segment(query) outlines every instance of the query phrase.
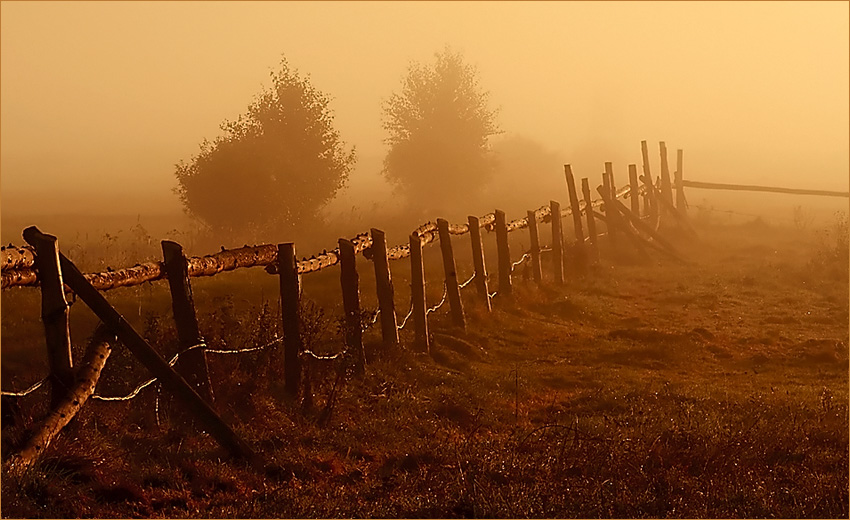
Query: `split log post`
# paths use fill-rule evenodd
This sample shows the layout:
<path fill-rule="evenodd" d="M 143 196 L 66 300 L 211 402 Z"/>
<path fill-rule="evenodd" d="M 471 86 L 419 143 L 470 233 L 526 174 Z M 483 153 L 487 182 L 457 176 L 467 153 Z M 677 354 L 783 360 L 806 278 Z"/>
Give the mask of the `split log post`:
<path fill-rule="evenodd" d="M 643 182 L 647 188 L 645 192 L 645 206 L 648 210 L 647 212 L 651 220 L 654 221 L 657 219 L 658 208 L 655 199 L 654 191 L 649 188 L 653 185 L 653 179 L 650 170 L 647 142 L 645 140 L 641 142 L 642 163 L 643 175 Z"/>
<path fill-rule="evenodd" d="M 505 212 L 497 209 L 494 213 L 495 215 L 495 228 L 497 247 L 499 274 L 499 281 L 498 294 L 503 297 L 508 297 L 512 296 L 512 285 L 511 280 L 512 268 L 508 240 L 508 235 Z"/>
<path fill-rule="evenodd" d="M 606 226 L 609 239 L 612 245 L 616 247 L 618 243 L 618 239 L 617 235 L 618 231 L 617 227 L 619 223 L 617 217 L 617 211 L 611 208 L 609 203 L 605 203 Z M 603 176 L 602 188 L 607 196 L 607 198 L 603 196 L 603 201 L 607 200 L 610 202 L 611 197 L 610 178 L 610 174 L 606 171 Z M 607 165 L 611 163 L 606 163 L 606 169 L 607 171 Z"/>
<path fill-rule="evenodd" d="M 181 245 L 173 241 L 163 240 L 161 244 L 164 260 L 164 268 L 169 285 L 172 304 L 172 309 L 181 350 L 204 344 L 204 340 L 200 332 L 195 310 L 192 291 L 188 274 L 188 264 Z M 204 347 L 200 347 L 188 351 L 181 355 L 175 368 L 197 392 L 202 397 L 209 403 L 213 403 L 214 399 Z"/>
<path fill-rule="evenodd" d="M 661 170 L 661 194 L 671 207 L 673 206 L 672 188 L 668 164 L 668 157 L 666 144 L 664 141 L 660 141 L 659 143 Z"/>
<path fill-rule="evenodd" d="M 279 285 L 281 300 L 281 315 L 284 340 L 284 384 L 287 395 L 293 399 L 297 399 L 301 391 L 302 362 L 300 356 L 303 349 L 303 340 L 301 334 L 300 315 L 301 279 L 298 273 L 296 251 L 294 243 L 278 243 L 278 265 Z M 305 389 L 309 393 L 311 389 Z"/>
<path fill-rule="evenodd" d="M 385 233 L 381 230 L 372 227 L 370 231 L 372 239 L 372 258 L 375 272 L 377 296 L 379 304 L 382 335 L 384 346 L 388 351 L 396 349 L 399 343 L 396 312 L 394 302 L 394 293 L 387 255 L 387 249 Z"/>
<path fill-rule="evenodd" d="M 629 195 L 631 206 L 631 211 L 636 215 L 640 216 L 640 204 L 638 195 L 639 191 L 637 168 L 635 164 L 628 164 L 629 175 L 630 191 Z"/>
<path fill-rule="evenodd" d="M 413 232 L 410 236 L 411 284 L 411 292 L 414 329 L 414 343 L 417 348 L 430 353 L 430 345 L 427 321 L 427 309 L 425 295 L 425 281 L 421 239 L 417 232 Z"/>
<path fill-rule="evenodd" d="M 540 251 L 538 227 L 536 217 L 536 213 L 532 210 L 527 211 L 527 216 L 530 239 L 531 247 L 530 251 L 531 255 L 531 259 L 532 275 L 535 282 L 541 283 L 542 279 L 542 272 L 540 260 Z"/>
<path fill-rule="evenodd" d="M 595 224 L 594 213 L 592 209 L 592 200 L 590 191 L 588 178 L 583 178 L 581 179 L 583 197 L 585 202 L 585 210 L 590 246 L 593 262 L 598 264 L 599 260 L 599 255 L 597 239 L 597 234 Z"/>
<path fill-rule="evenodd" d="M 246 459 L 256 467 L 262 468 L 262 464 L 253 451 L 217 414 L 213 409 L 132 327 L 89 282 L 74 264 L 60 253 L 60 264 L 66 283 L 78 296 L 138 359 L 167 390 L 174 393 L 185 404 L 188 411 L 193 414 L 210 434 L 224 447 L 234 455 Z"/>
<path fill-rule="evenodd" d="M 356 268 L 356 255 L 353 243 L 349 240 L 340 238 L 338 242 L 340 254 L 339 259 L 341 270 L 341 281 L 345 322 L 345 338 L 347 347 L 352 350 L 354 362 L 355 373 L 361 375 L 365 373 L 365 352 L 362 341 L 362 331 L 359 292 L 359 278 Z"/>
<path fill-rule="evenodd" d="M 102 370 L 112 349 L 110 342 L 114 343 L 114 336 L 110 335 L 106 326 L 101 323 L 95 330 L 82 361 L 75 381 L 40 425 L 33 436 L 27 441 L 22 450 L 11 457 L 4 466 L 7 474 L 21 475 L 46 451 L 50 443 L 73 418 L 87 401 L 93 393 Z"/>
<path fill-rule="evenodd" d="M 608 175 L 608 186 L 610 195 L 612 199 L 616 199 L 616 192 L 615 181 L 612 162 L 604 162 L 604 170 Z"/>
<path fill-rule="evenodd" d="M 468 216 L 468 225 L 470 232 L 473 262 L 474 266 L 474 278 L 473 283 L 476 287 L 477 292 L 484 303 L 488 313 L 492 311 L 488 290 L 486 269 L 480 230 L 480 223 L 478 218 L 474 216 Z"/>
<path fill-rule="evenodd" d="M 453 324 L 461 329 L 465 329 L 465 319 L 462 306 L 456 269 L 448 226 L 448 222 L 444 219 L 438 218 L 436 222 L 437 224 L 444 269 L 447 297 L 450 307 Z"/>
<path fill-rule="evenodd" d="M 553 271 L 555 283 L 560 284 L 564 284 L 563 259 L 563 239 L 561 215 L 560 205 L 558 201 L 550 200 L 550 210 L 552 233 L 552 242 L 551 246 L 553 255 Z"/>
<path fill-rule="evenodd" d="M 45 334 L 48 362 L 50 373 L 51 404 L 55 406 L 61 401 L 73 384 L 74 378 L 69 326 L 69 307 L 65 298 L 63 275 L 59 265 L 59 250 L 57 237 L 41 233 L 34 226 L 23 230 L 23 238 L 36 249 L 34 261 L 41 289 L 41 313 Z"/>
<path fill-rule="evenodd" d="M 570 164 L 564 165 L 566 182 L 567 184 L 574 226 L 576 242 L 576 251 L 574 267 L 579 272 L 586 270 L 587 260 L 587 254 L 584 242 L 584 236 L 581 218 L 581 211 L 574 178 Z"/>
<path fill-rule="evenodd" d="M 687 203 L 685 199 L 683 181 L 683 149 L 677 149 L 677 167 L 675 173 L 676 197 L 676 207 L 678 211 L 683 217 L 687 217 Z"/>

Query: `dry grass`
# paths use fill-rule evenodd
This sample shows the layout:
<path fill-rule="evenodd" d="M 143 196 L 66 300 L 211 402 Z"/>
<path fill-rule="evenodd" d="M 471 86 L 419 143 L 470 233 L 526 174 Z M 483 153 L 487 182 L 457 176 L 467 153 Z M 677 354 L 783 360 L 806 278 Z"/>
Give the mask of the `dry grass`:
<path fill-rule="evenodd" d="M 228 457 L 209 436 L 181 426 L 179 408 L 151 387 L 130 403 L 91 402 L 27 476 L 2 480 L 3 517 L 835 517 L 848 517 L 848 299 L 846 256 L 841 284 L 829 269 L 812 269 L 841 248 L 804 229 L 778 229 L 757 222 L 741 226 L 706 226 L 699 242 L 676 241 L 696 265 L 608 263 L 560 288 L 516 280 L 516 301 L 496 301 L 491 316 L 475 301 L 474 288 L 464 295 L 469 326 L 465 333 L 452 329 L 445 310 L 432 315 L 435 343 L 431 356 L 406 350 L 394 356 L 380 356 L 378 328 L 366 332 L 369 371 L 361 380 L 330 365 L 311 371 L 315 395 L 311 408 L 287 401 L 282 392 L 282 353 L 278 348 L 239 356 L 209 356 L 217 409 L 268 462 L 262 474 Z M 251 275 L 234 274 L 197 282 L 195 293 L 205 337 L 213 348 L 239 348 L 265 344 L 279 331 L 278 314 L 273 280 L 252 282 Z M 29 352 L 38 347 L 38 322 L 28 336 L 23 333 L 37 315 L 37 296 L 21 291 L 3 293 L 4 386 L 32 381 L 43 367 Z M 337 273 L 305 277 L 305 295 L 319 303 L 307 306 L 310 347 L 323 353 L 340 350 Z M 165 292 L 158 287 L 146 295 L 144 312 L 136 313 L 138 294 L 110 292 L 110 299 L 129 310 L 140 331 L 165 355 L 173 352 L 176 341 Z M 116 348 L 97 391 L 118 394 L 147 375 L 129 355 Z M 22 399 L 14 424 L 4 423 L 2 446 L 5 459 L 44 411 L 44 392 Z M 405 267 L 393 265 L 400 316 L 407 309 Z M 360 274 L 365 308 L 375 305 L 368 263 Z M 94 321 L 75 305 L 76 337 L 84 337 Z M 439 299 L 439 285 L 429 288 L 429 302 Z M 412 338 L 406 329 L 401 336 L 407 346 Z M 463 278 L 466 260 L 457 260 Z"/>

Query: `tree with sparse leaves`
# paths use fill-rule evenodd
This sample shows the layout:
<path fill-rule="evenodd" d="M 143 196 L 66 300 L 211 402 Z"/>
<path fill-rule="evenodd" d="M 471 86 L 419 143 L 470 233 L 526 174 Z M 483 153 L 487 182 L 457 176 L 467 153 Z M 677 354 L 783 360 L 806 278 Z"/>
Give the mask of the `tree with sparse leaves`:
<path fill-rule="evenodd" d="M 283 239 L 297 233 L 300 226 L 311 227 L 320 219 L 319 211 L 344 185 L 355 161 L 354 149 L 346 146 L 333 126 L 333 115 L 329 108 L 329 98 L 312 86 L 308 78 L 302 78 L 283 58 L 279 71 L 271 72 L 272 86 L 261 94 L 236 121 L 226 121 L 220 126 L 224 133 L 212 142 L 205 140 L 201 145 L 201 151 L 189 163 L 181 162 L 175 167 L 178 186 L 175 190 L 188 213 L 198 218 L 214 231 L 228 234 L 253 237 L 272 232 Z"/>
<path fill-rule="evenodd" d="M 460 54 L 448 48 L 435 54 L 435 62 L 428 66 L 416 63 L 411 65 L 403 81 L 400 93 L 394 93 L 384 105 L 384 129 L 390 134 L 386 141 L 390 148 L 384 162 L 384 176 L 405 194 L 412 209 L 432 212 L 459 211 L 467 209 L 469 198 L 492 177 L 493 167 L 488 142 L 489 137 L 499 132 L 496 122 L 496 111 L 488 107 L 488 93 L 481 90 L 476 69 L 465 62 Z"/>

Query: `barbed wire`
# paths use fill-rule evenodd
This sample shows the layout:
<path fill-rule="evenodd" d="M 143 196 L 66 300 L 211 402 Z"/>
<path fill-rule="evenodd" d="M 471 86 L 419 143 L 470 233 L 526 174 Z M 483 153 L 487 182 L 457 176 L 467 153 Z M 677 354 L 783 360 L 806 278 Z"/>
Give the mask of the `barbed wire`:
<path fill-rule="evenodd" d="M 45 377 L 31 386 L 25 390 L 20 392 L 4 391 L 0 392 L 0 395 L 4 396 L 15 397 L 23 397 L 33 392 L 42 386 L 49 378 L 49 376 L 45 376 Z"/>
<path fill-rule="evenodd" d="M 401 325 L 397 327 L 398 330 L 402 330 L 405 327 L 408 320 L 412 315 L 413 313 L 413 302 L 411 298 L 411 301 L 410 308 L 408 313 L 402 321 Z"/>
<path fill-rule="evenodd" d="M 469 285 L 475 278 L 475 273 L 473 273 L 466 281 L 459 285 L 459 289 L 463 289 Z"/>
<path fill-rule="evenodd" d="M 444 305 L 447 295 L 447 287 L 444 283 L 444 290 L 441 301 L 435 306 L 426 310 L 426 316 L 431 313 L 434 312 Z"/>

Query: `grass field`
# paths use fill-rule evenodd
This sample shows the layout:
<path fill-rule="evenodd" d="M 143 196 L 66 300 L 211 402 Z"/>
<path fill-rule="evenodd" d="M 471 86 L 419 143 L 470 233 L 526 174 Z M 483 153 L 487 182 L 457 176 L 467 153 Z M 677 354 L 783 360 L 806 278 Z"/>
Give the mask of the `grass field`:
<path fill-rule="evenodd" d="M 182 424 L 180 409 L 153 385 L 128 402 L 89 402 L 28 475 L 18 478 L 3 476 L 2 517 L 721 517 L 844 518 L 848 516 L 848 270 L 846 216 L 827 229 L 771 225 L 757 218 L 734 224 L 698 223 L 699 241 L 672 232 L 672 239 L 692 264 L 682 266 L 655 255 L 648 264 L 603 248 L 603 262 L 586 276 L 570 275 L 565 286 L 537 285 L 516 273 L 514 301 L 496 298 L 491 315 L 476 300 L 473 288 L 464 291 L 467 331 L 452 329 L 446 308 L 431 315 L 434 343 L 431 355 L 413 351 L 410 327 L 401 332 L 405 350 L 382 355 L 378 326 L 365 333 L 369 367 L 362 379 L 329 364 L 311 369 L 314 397 L 310 406 L 287 401 L 283 392 L 282 348 L 241 355 L 208 355 L 217 409 L 267 462 L 262 473 L 228 457 L 210 436 Z M 203 332 L 211 348 L 243 348 L 268 344 L 280 330 L 276 279 L 257 269 L 192 280 Z M 3 388 L 21 389 L 46 374 L 37 290 L 27 289 L 2 292 Z M 305 318 L 310 349 L 326 353 L 341 351 L 338 269 L 304 276 Z M 166 284 L 114 290 L 106 295 L 165 356 L 176 352 Z M 20 400 L 20 410 L 2 425 L 3 459 L 22 442 L 46 410 L 44 389 Z M 117 348 L 105 368 L 97 392 L 106 396 L 124 393 L 148 375 L 123 349 Z M 78 356 L 96 321 L 80 302 L 72 305 L 72 334 Z M 440 300 L 441 279 L 437 246 L 428 246 L 428 304 Z M 392 263 L 400 319 L 407 313 L 407 262 Z M 363 307 L 376 306 L 371 265 L 359 264 Z M 460 279 L 470 274 L 466 237 L 455 240 Z M 524 249 L 520 231 L 511 246 L 515 257 Z M 488 255 L 496 249 L 487 236 Z M 495 274 L 495 257 L 486 259 Z"/>

